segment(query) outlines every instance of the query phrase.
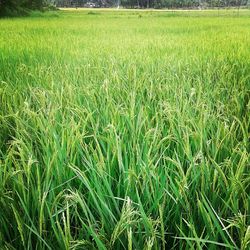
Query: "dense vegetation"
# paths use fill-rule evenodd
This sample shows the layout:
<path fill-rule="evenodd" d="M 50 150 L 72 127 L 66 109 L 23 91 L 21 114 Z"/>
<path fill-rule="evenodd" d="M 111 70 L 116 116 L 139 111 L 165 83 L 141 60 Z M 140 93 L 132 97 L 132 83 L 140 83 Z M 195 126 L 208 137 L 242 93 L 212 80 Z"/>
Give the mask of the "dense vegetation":
<path fill-rule="evenodd" d="M 0 0 L 0 16 L 11 16 L 27 14 L 28 10 L 41 9 L 42 9 L 43 5 L 46 2 L 43 0 Z"/>
<path fill-rule="evenodd" d="M 114 7 L 135 8 L 197 8 L 201 9 L 215 7 L 239 7 L 241 6 L 246 7 L 250 5 L 250 0 L 186 0 L 89 0 L 26 0 L 0 0 L 0 16 L 13 16 L 24 15 L 28 14 L 30 10 L 44 10 L 43 6 L 44 7 L 50 7 L 46 9 L 49 9 L 59 7 Z"/>
<path fill-rule="evenodd" d="M 94 3 L 96 7 L 107 7 L 122 6 L 128 8 L 200 8 L 223 7 L 231 7 L 250 6 L 250 0 L 51 0 L 50 2 L 58 6 L 63 7 L 80 7 L 89 6 L 89 3 Z"/>
<path fill-rule="evenodd" d="M 250 111 L 250 11 L 241 11 L 240 16 L 231 11 L 213 12 L 146 12 L 124 11 L 91 11 L 62 12 L 58 14 L 46 13 L 44 17 L 34 17 L 0 20 L 0 229 L 0 249 L 200 249 L 249 249 L 250 231 L 249 205 L 250 183 L 249 147 Z"/>

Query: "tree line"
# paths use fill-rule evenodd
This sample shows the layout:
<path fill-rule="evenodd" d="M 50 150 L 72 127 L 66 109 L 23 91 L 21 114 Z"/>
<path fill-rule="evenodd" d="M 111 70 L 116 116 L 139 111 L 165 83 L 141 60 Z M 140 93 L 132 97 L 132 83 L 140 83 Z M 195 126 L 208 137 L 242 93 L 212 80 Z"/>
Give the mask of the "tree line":
<path fill-rule="evenodd" d="M 41 10 L 45 6 L 72 7 L 114 7 L 121 6 L 127 8 L 198 8 L 221 7 L 234 7 L 245 6 L 250 5 L 250 0 L 0 0 L 0 16 L 9 15 L 20 15 L 27 14 L 29 10 Z"/>
<path fill-rule="evenodd" d="M 47 4 L 51 1 L 37 0 L 0 0 L 0 16 L 7 15 L 20 15 L 28 13 L 29 10 L 41 10 L 45 4 Z"/>
<path fill-rule="evenodd" d="M 128 8 L 196 8 L 227 7 L 231 7 L 246 6 L 250 4 L 250 0 L 50 0 L 59 7 L 111 7 L 120 6 Z"/>

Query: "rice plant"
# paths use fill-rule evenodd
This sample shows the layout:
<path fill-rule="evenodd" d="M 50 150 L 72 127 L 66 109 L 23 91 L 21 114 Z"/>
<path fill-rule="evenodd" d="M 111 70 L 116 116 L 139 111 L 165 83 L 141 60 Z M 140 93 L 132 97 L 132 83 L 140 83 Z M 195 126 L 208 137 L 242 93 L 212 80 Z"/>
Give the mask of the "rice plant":
<path fill-rule="evenodd" d="M 249 135 L 250 127 L 250 12 L 245 9 L 239 17 L 232 11 L 224 11 L 218 18 L 217 11 L 200 12 L 106 11 L 95 10 L 96 15 L 89 15 L 87 11 L 63 11 L 30 17 L 0 20 L 0 249 L 195 249 L 249 249 L 250 235 L 249 199 L 250 187 Z"/>

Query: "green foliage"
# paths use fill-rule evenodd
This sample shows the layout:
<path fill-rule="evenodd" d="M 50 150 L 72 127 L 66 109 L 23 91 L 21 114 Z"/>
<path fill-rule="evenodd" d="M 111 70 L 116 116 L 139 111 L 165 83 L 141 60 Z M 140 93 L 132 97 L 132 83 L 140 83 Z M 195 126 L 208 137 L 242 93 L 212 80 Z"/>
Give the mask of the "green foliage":
<path fill-rule="evenodd" d="M 15 16 L 24 15 L 28 14 L 28 10 L 40 9 L 41 10 L 43 6 L 43 0 L 0 0 L 0 16 Z"/>
<path fill-rule="evenodd" d="M 216 11 L 193 12 L 97 11 L 101 15 L 88 15 L 89 11 L 60 12 L 57 17 L 47 16 L 0 20 L 0 233 L 0 249 L 212 249 L 249 249 L 250 231 L 249 203 L 250 179 L 249 175 L 250 83 L 250 12 L 241 10 L 239 16 L 233 11 L 222 11 L 219 18 Z"/>
<path fill-rule="evenodd" d="M 196 9 L 201 9 L 217 7 L 232 7 L 247 6 L 249 0 L 90 0 L 92 1 L 86 0 L 51 0 L 50 3 L 55 4 L 60 7 L 90 7 L 89 3 L 95 4 L 95 7 L 112 7 L 121 6 L 127 8 L 142 8 L 140 9 L 149 8 L 154 8 L 159 9 L 164 8 L 177 9 L 175 8 Z"/>

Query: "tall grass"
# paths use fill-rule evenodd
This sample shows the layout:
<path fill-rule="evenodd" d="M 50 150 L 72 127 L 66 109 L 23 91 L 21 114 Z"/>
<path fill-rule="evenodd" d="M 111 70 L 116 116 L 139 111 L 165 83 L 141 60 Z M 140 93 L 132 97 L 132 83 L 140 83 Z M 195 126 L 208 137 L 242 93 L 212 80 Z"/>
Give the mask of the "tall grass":
<path fill-rule="evenodd" d="M 131 12 L 100 12 L 98 16 L 82 12 L 61 13 L 57 16 L 35 17 L 0 21 L 0 225 L 0 249 L 244 249 L 248 249 L 250 238 L 249 200 L 250 182 L 249 141 L 250 121 L 249 117 L 250 75 L 250 24 L 249 13 L 242 16 L 211 17 L 201 14 L 196 16 L 167 13 L 147 12 L 143 13 Z"/>

